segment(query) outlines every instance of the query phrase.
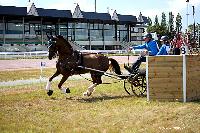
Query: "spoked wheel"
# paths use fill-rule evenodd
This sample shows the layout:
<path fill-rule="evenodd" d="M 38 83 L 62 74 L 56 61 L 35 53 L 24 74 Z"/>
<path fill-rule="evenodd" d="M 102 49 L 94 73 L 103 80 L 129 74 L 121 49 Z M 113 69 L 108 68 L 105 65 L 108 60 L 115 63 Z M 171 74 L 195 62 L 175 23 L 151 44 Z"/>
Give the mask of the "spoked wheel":
<path fill-rule="evenodd" d="M 142 96 L 146 96 L 146 78 L 145 74 L 141 74 L 143 75 L 138 75 L 137 77 L 137 75 L 134 77 L 130 77 L 126 80 L 124 80 L 124 88 L 126 92 L 130 95 L 133 94 L 139 97 Z"/>

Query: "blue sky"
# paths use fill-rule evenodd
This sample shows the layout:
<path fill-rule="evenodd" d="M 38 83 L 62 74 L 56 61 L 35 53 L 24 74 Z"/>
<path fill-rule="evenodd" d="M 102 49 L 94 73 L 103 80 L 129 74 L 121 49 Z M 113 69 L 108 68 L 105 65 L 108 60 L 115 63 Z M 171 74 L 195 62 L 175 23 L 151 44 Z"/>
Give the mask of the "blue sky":
<path fill-rule="evenodd" d="M 111 15 L 115 9 L 116 10 L 118 14 L 131 15 L 138 16 L 141 11 L 144 16 L 148 16 L 151 17 L 153 22 L 154 22 L 155 15 L 158 15 L 160 19 L 161 17 L 162 12 L 166 12 L 165 13 L 168 19 L 168 14 L 171 10 L 175 16 L 179 13 L 180 13 L 182 17 L 183 28 L 184 30 L 187 26 L 187 5 L 186 0 L 96 0 L 97 4 L 97 12 L 108 12 L 108 8 Z M 94 11 L 95 0 L 30 0 L 34 2 L 37 8 L 56 9 L 62 9 L 74 11 L 77 2 L 79 4 L 82 11 Z M 200 0 L 190 0 L 188 7 L 189 17 L 188 22 L 189 24 L 193 24 L 192 6 L 194 5 L 195 7 L 195 21 L 196 23 L 200 23 Z M 0 0 L 0 5 L 7 6 L 14 6 L 23 7 L 27 6 L 28 0 Z"/>

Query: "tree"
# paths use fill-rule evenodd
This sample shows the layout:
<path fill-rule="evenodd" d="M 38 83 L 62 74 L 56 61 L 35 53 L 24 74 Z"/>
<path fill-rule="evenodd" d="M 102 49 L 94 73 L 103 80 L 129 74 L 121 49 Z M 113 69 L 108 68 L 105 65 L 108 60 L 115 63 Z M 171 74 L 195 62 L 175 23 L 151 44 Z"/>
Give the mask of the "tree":
<path fill-rule="evenodd" d="M 152 26 L 152 21 L 150 17 L 146 18 L 148 19 L 148 26 Z"/>
<path fill-rule="evenodd" d="M 163 11 L 162 15 L 161 24 L 160 31 L 160 35 L 168 35 L 167 22 L 165 13 Z"/>
<path fill-rule="evenodd" d="M 155 26 L 159 26 L 158 17 L 156 14 L 154 24 Z"/>
<path fill-rule="evenodd" d="M 188 27 L 188 32 L 191 33 L 192 37 L 194 37 L 194 25 L 192 24 L 191 23 Z M 195 35 L 198 35 L 199 35 L 200 31 L 199 26 L 200 28 L 200 24 L 196 24 L 195 27 L 197 27 L 195 30 Z M 196 37 L 197 40 L 197 36 Z"/>
<path fill-rule="evenodd" d="M 154 25 L 149 25 L 147 29 L 147 32 L 155 32 L 160 35 L 165 35 L 166 31 L 166 17 L 164 13 L 163 17 L 162 21 L 163 19 L 162 23 L 163 22 L 162 24 L 164 25 L 162 27 L 160 23 L 159 25 L 158 19 L 158 17 L 156 14 L 155 18 Z"/>
<path fill-rule="evenodd" d="M 188 32 L 192 32 L 193 30 L 193 24 L 190 24 L 188 27 Z"/>
<path fill-rule="evenodd" d="M 181 23 L 182 18 L 180 14 L 178 13 L 176 17 L 176 32 L 179 33 L 181 31 L 182 27 L 182 21 Z"/>
<path fill-rule="evenodd" d="M 164 12 L 162 13 L 161 26 L 162 28 L 163 26 L 163 29 L 167 30 L 167 27 L 166 16 Z"/>
<path fill-rule="evenodd" d="M 174 16 L 171 11 L 170 13 L 169 11 L 169 16 L 168 29 L 168 35 L 171 40 L 173 38 L 175 34 L 174 27 Z"/>
<path fill-rule="evenodd" d="M 169 11 L 169 21 L 168 25 L 169 27 L 169 31 L 170 33 L 174 31 L 174 22 L 173 18 L 174 20 L 174 16 L 171 11 L 170 13 Z"/>

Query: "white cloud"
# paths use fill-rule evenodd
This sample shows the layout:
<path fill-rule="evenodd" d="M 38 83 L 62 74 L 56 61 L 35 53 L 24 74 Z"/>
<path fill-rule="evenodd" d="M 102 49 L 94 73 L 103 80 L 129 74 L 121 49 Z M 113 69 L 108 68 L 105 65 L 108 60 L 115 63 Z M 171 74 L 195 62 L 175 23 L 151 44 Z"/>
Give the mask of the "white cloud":
<path fill-rule="evenodd" d="M 7 6 L 14 6 L 18 5 L 18 1 L 16 0 L 0 0 L 0 5 Z"/>

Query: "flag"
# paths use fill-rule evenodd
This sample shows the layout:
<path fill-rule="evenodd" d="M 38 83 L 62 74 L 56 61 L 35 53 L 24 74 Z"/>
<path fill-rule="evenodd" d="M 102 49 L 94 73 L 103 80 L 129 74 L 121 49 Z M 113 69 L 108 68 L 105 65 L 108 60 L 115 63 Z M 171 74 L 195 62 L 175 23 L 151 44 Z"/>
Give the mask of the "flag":
<path fill-rule="evenodd" d="M 46 63 L 45 62 L 41 62 L 41 66 L 46 66 Z"/>

